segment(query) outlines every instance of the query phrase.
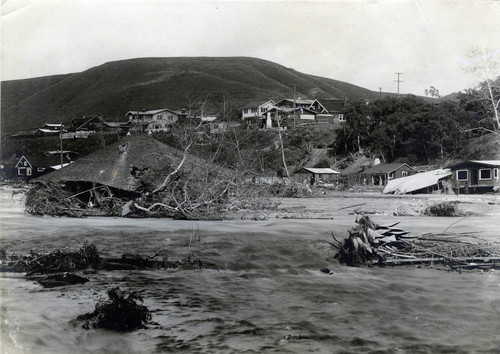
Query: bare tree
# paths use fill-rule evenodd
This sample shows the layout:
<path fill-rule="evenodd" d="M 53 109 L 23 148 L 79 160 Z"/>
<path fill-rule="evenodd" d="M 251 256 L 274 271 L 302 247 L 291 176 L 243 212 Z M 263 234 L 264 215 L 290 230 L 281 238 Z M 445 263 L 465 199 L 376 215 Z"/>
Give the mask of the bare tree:
<path fill-rule="evenodd" d="M 500 50 L 492 51 L 481 49 L 476 47 L 469 50 L 467 55 L 471 62 L 467 70 L 478 82 L 477 87 L 468 92 L 475 99 L 486 105 L 486 111 L 490 117 L 492 125 L 492 129 L 484 128 L 500 136 L 500 114 L 499 110 L 500 106 Z"/>

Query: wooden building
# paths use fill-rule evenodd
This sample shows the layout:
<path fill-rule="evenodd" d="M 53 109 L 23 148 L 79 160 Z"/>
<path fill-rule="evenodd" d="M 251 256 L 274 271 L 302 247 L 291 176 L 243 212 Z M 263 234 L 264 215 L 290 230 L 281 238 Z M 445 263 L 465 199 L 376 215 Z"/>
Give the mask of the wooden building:
<path fill-rule="evenodd" d="M 295 181 L 299 182 L 303 182 L 305 180 L 309 181 L 310 184 L 313 185 L 319 182 L 330 183 L 337 181 L 341 173 L 330 168 L 313 168 L 305 167 L 295 172 L 293 177 Z"/>
<path fill-rule="evenodd" d="M 366 179 L 367 184 L 385 186 L 388 181 L 399 178 L 408 176 L 414 173 L 414 169 L 409 165 L 405 163 L 388 163 L 386 164 L 379 164 L 369 168 L 363 171 L 362 174 Z"/>
<path fill-rule="evenodd" d="M 466 193 L 464 194 L 475 193 L 496 192 L 500 190 L 500 160 L 470 160 L 451 166 L 452 176 L 452 181 L 453 189 L 458 193 Z"/>

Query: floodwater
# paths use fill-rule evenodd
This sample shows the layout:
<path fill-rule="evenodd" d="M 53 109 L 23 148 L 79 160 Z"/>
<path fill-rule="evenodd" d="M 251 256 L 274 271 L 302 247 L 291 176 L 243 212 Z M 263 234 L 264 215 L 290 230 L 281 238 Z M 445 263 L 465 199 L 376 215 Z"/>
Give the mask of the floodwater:
<path fill-rule="evenodd" d="M 173 261 L 185 257 L 190 251 L 203 260 L 216 263 L 220 269 L 180 270 L 107 271 L 84 275 L 91 280 L 85 284 L 46 289 L 19 274 L 5 273 L 0 275 L 1 324 L 0 353 L 152 353 L 157 352 L 194 353 L 343 353 L 429 353 L 456 352 L 495 353 L 500 351 L 500 272 L 456 272 L 410 267 L 382 268 L 352 268 L 339 265 L 332 261 L 334 252 L 325 240 L 331 240 L 331 231 L 340 239 L 353 226 L 355 217 L 347 214 L 330 219 L 312 220 L 271 219 L 263 221 L 223 221 L 199 222 L 150 219 L 93 218 L 77 219 L 29 216 L 23 213 L 20 196 L 0 191 L 0 246 L 10 252 L 47 251 L 67 246 L 75 248 L 84 240 L 94 243 L 104 256 L 119 256 L 123 253 L 151 255 L 159 251 Z M 155 323 L 144 329 L 125 334 L 104 330 L 85 330 L 71 321 L 81 314 L 93 311 L 95 302 L 110 288 L 115 287 L 140 291 Z M 457 222 L 456 218 L 374 217 L 377 222 L 401 221 L 400 227 L 416 231 L 421 224 L 426 231 L 446 228 Z M 465 230 L 476 230 L 490 239 L 500 238 L 500 217 L 471 217 L 462 223 Z M 327 266 L 333 273 L 327 274 L 319 270 Z"/>

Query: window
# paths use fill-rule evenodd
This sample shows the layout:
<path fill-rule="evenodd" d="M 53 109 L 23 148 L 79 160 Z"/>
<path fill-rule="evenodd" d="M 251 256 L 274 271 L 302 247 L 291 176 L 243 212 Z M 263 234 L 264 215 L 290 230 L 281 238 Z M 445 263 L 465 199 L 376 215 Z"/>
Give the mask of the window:
<path fill-rule="evenodd" d="M 31 176 L 32 174 L 32 169 L 28 167 L 27 169 L 26 167 L 26 174 L 27 176 Z"/>
<path fill-rule="evenodd" d="M 499 170 L 500 169 L 496 168 L 494 170 L 494 178 L 498 179 L 499 177 Z"/>
<path fill-rule="evenodd" d="M 388 178 L 390 179 L 394 179 L 394 172 L 390 172 L 392 173 L 389 173 Z"/>
<path fill-rule="evenodd" d="M 344 115 L 343 114 L 339 114 L 339 121 L 345 121 Z"/>
<path fill-rule="evenodd" d="M 402 171 L 402 177 L 404 177 L 408 176 L 408 172 L 406 171 Z"/>
<path fill-rule="evenodd" d="M 468 179 L 468 170 L 457 170 L 456 175 L 457 180 L 460 181 L 467 181 Z"/>
<path fill-rule="evenodd" d="M 479 172 L 479 180 L 488 180 L 492 178 L 491 175 L 491 169 L 480 169 Z"/>

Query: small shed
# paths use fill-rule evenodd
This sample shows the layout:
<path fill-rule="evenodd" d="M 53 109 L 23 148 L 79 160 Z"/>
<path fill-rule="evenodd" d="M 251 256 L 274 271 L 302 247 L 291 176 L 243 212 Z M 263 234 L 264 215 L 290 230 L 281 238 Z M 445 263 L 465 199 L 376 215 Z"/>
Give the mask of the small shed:
<path fill-rule="evenodd" d="M 319 182 L 323 182 L 330 183 L 336 181 L 340 175 L 340 173 L 330 168 L 314 168 L 304 167 L 294 173 L 294 180 L 298 182 L 302 182 L 307 179 L 311 185 L 315 184 Z"/>
<path fill-rule="evenodd" d="M 414 173 L 414 169 L 406 163 L 388 163 L 386 164 L 379 164 L 374 166 L 367 169 L 362 172 L 366 179 L 368 184 L 374 185 L 378 185 L 382 186 L 387 184 L 391 180 L 399 178 L 408 176 Z"/>
<path fill-rule="evenodd" d="M 500 190 L 500 160 L 470 160 L 451 166 L 453 190 L 458 193 L 463 193 L 467 194 L 471 193 L 476 194 L 476 193 L 495 192 Z"/>

